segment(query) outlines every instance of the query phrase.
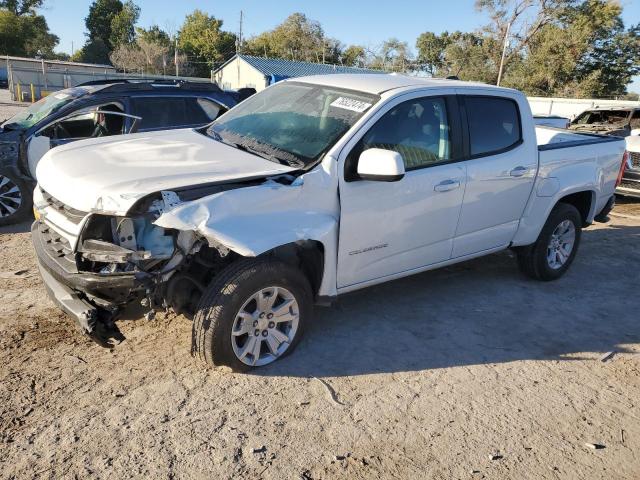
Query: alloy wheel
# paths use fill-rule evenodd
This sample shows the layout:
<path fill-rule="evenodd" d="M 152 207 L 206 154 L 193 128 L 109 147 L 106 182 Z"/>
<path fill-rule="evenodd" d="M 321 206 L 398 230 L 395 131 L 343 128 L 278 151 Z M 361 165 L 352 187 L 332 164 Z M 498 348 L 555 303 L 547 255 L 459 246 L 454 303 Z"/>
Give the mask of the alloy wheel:
<path fill-rule="evenodd" d="M 562 268 L 566 263 L 570 257 L 574 247 L 576 235 L 576 230 L 574 224 L 569 220 L 564 220 L 556 227 L 551 236 L 547 249 L 547 262 L 550 268 L 556 270 Z"/>
<path fill-rule="evenodd" d="M 18 186 L 10 177 L 0 174 L 0 217 L 3 218 L 14 215 L 22 203 L 22 194 Z"/>
<path fill-rule="evenodd" d="M 282 287 L 272 287 L 264 288 L 250 296 L 244 303 L 234 318 L 231 334 L 233 350 L 237 358 L 246 365 L 255 366 L 264 366 L 274 361 L 286 352 L 295 337 L 299 322 L 299 309 L 298 302 L 290 291 Z"/>

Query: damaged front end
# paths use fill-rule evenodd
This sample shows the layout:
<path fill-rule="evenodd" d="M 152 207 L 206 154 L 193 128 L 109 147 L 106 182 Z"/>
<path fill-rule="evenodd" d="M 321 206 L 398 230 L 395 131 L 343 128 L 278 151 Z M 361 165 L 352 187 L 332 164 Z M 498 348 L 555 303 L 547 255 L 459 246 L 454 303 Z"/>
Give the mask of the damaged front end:
<path fill-rule="evenodd" d="M 32 225 L 32 236 L 39 262 L 42 277 L 50 295 L 63 310 L 75 319 L 82 331 L 104 346 L 110 346 L 110 339 L 122 339 L 114 322 L 131 312 L 138 316 L 145 311 L 150 318 L 156 310 L 164 310 L 170 307 L 179 313 L 192 314 L 207 282 L 205 271 L 224 263 L 229 250 L 213 248 L 192 232 L 167 229 L 152 224 L 162 213 L 176 205 L 180 201 L 174 192 L 165 192 L 147 200 L 129 216 L 106 215 L 101 213 L 85 214 L 60 205 L 44 192 L 40 192 L 41 201 L 36 204 L 40 218 Z M 74 223 L 79 226 L 77 238 L 70 235 Z"/>

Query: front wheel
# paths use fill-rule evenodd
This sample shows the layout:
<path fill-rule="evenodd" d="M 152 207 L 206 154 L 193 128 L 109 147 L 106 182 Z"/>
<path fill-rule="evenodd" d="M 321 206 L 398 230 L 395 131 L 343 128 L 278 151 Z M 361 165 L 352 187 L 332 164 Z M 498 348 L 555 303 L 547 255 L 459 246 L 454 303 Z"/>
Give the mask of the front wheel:
<path fill-rule="evenodd" d="M 210 365 L 225 365 L 240 371 L 269 364 L 291 352 L 301 338 L 305 325 L 310 319 L 312 307 L 312 294 L 307 278 L 296 268 L 273 258 L 244 259 L 229 266 L 208 286 L 198 305 L 193 325 L 192 340 L 192 353 Z"/>
<path fill-rule="evenodd" d="M 516 249 L 518 262 L 521 270 L 527 275 L 537 280 L 548 281 L 558 279 L 566 272 L 573 261 L 577 252 L 581 237 L 582 220 L 579 212 L 572 204 L 558 203 L 551 212 L 537 240 L 533 245 Z"/>
<path fill-rule="evenodd" d="M 13 224 L 17 223 L 26 218 L 31 211 L 32 205 L 32 193 L 27 183 L 12 172 L 5 170 L 0 170 L 0 226 Z"/>

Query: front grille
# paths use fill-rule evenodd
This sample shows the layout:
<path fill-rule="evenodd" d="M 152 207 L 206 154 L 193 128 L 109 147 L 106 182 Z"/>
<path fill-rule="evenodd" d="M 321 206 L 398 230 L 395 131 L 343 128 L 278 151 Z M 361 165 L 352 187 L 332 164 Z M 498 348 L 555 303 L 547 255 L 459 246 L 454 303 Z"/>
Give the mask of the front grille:
<path fill-rule="evenodd" d="M 63 215 L 71 222 L 75 224 L 79 224 L 87 214 L 87 213 L 74 209 L 64 204 L 48 193 L 41 188 L 41 193 L 44 199 L 50 207 L 61 213 Z"/>
<path fill-rule="evenodd" d="M 640 169 L 640 152 L 629 152 L 632 168 L 637 169 L 635 168 Z"/>
<path fill-rule="evenodd" d="M 41 244 L 47 255 L 56 261 L 56 263 L 69 273 L 78 273 L 75 255 L 72 250 L 69 241 L 41 221 L 39 221 L 37 231 Z"/>

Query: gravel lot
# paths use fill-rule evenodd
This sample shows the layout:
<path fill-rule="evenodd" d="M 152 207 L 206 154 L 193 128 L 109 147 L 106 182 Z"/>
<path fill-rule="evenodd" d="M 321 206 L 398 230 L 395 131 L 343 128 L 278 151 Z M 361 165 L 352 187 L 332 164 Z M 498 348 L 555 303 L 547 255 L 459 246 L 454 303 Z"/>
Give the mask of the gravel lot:
<path fill-rule="evenodd" d="M 136 320 L 119 322 L 126 341 L 108 351 L 83 338 L 47 298 L 38 276 L 27 224 L 0 230 L 0 478 L 349 478 L 639 479 L 640 475 L 640 336 L 638 286 L 640 267 L 640 203 L 628 201 L 617 206 L 609 224 L 588 227 L 572 270 L 558 282 L 538 283 L 524 278 L 507 252 L 382 285 L 341 297 L 336 307 L 316 309 L 315 321 L 293 355 L 269 367 L 246 375 L 202 367 L 189 353 L 191 323 L 182 316 L 161 315 L 154 321 Z M 615 355 L 603 362 L 600 357 L 612 350 Z"/>

